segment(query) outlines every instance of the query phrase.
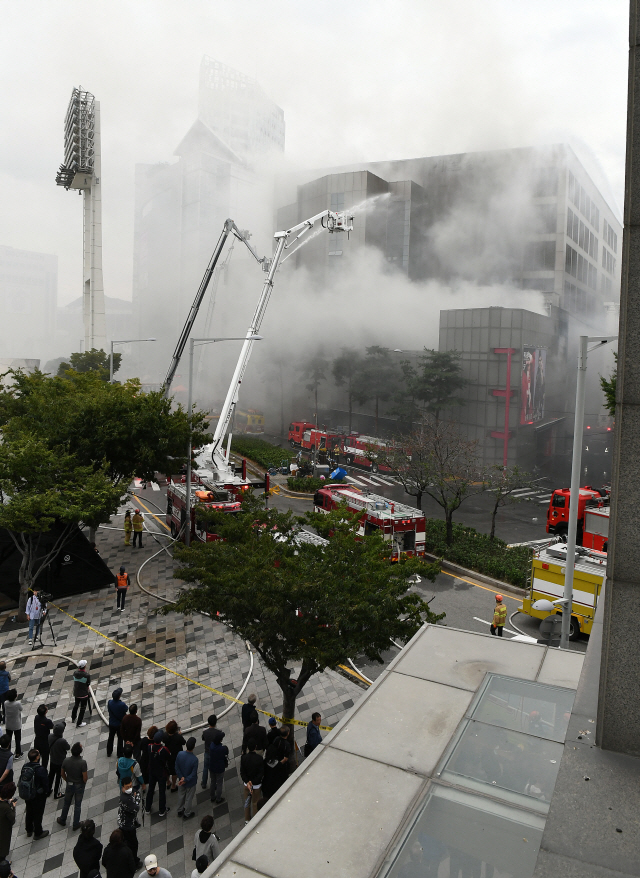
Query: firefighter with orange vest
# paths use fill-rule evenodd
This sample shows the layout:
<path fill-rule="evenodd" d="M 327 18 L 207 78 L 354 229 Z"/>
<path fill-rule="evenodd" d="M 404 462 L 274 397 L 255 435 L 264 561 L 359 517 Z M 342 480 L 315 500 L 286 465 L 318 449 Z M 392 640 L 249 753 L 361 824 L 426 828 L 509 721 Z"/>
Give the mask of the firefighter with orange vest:
<path fill-rule="evenodd" d="M 124 609 L 126 596 L 129 585 L 129 578 L 124 566 L 121 566 L 119 574 L 116 577 L 117 605 L 117 611 L 122 612 Z"/>
<path fill-rule="evenodd" d="M 503 602 L 503 598 L 501 594 L 496 594 L 495 599 L 496 603 L 494 612 L 493 621 L 490 627 L 491 633 L 493 635 L 503 636 L 503 629 L 507 619 L 507 609 Z"/>

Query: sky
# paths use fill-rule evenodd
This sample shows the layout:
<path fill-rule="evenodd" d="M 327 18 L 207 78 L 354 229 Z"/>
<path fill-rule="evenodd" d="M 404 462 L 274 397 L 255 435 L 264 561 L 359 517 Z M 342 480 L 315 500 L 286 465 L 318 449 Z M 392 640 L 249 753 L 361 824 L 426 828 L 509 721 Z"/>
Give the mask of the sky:
<path fill-rule="evenodd" d="M 107 296 L 132 298 L 134 175 L 135 163 L 172 161 L 175 147 L 196 117 L 199 64 L 205 53 L 257 79 L 267 94 L 285 110 L 286 156 L 292 167 L 309 168 L 348 163 L 562 142 L 570 142 L 598 185 L 621 214 L 623 201 L 629 4 L 620 0 L 529 0 L 527 4 L 512 0 L 351 0 L 343 4 L 304 0 L 244 0 L 240 3 L 185 0 L 0 0 L 0 196 L 0 244 L 59 256 L 58 304 L 66 304 L 81 294 L 82 207 L 79 195 L 55 186 L 55 175 L 63 156 L 63 121 L 72 87 L 82 85 L 101 102 L 104 283 Z"/>

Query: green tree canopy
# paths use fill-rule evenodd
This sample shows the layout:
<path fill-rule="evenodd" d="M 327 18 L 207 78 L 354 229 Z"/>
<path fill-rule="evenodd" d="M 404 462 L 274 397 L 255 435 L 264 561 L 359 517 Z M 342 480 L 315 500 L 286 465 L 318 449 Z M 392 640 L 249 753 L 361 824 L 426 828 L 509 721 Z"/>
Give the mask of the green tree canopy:
<path fill-rule="evenodd" d="M 617 362 L 618 356 L 617 352 L 614 352 L 616 367 L 608 379 L 600 375 L 600 383 L 605 396 L 604 406 L 607 410 L 612 418 L 615 417 L 616 401 L 617 375 Z"/>
<path fill-rule="evenodd" d="M 414 560 L 389 563 L 390 547 L 377 536 L 355 539 L 359 518 L 342 507 L 326 516 L 308 515 L 306 519 L 332 531 L 328 546 L 322 547 L 296 540 L 302 522 L 291 513 L 265 508 L 254 497 L 245 497 L 241 512 L 233 516 L 210 510 L 201 515 L 222 539 L 175 551 L 181 566 L 174 575 L 193 586 L 180 593 L 176 606 L 164 608 L 160 612 L 219 612 L 223 622 L 255 648 L 266 666 L 274 674 L 283 693 L 284 717 L 294 718 L 296 698 L 313 674 L 361 655 L 380 663 L 391 638 L 407 641 L 425 621 L 435 622 L 443 617 L 433 614 L 421 597 L 408 591 L 410 577 L 417 572 L 433 581 L 440 568 Z"/>
<path fill-rule="evenodd" d="M 105 464 L 84 466 L 64 446 L 52 447 L 45 441 L 28 435 L 15 434 L 10 438 L 5 437 L 0 446 L 0 526 L 7 530 L 22 558 L 19 576 L 20 588 L 19 612 L 24 613 L 29 590 L 75 534 L 79 525 L 94 521 L 108 520 L 118 509 L 122 492 L 120 488 L 114 487 Z M 46 549 L 42 548 L 42 535 L 51 531 L 55 524 L 59 525 L 53 544 Z"/>
<path fill-rule="evenodd" d="M 405 397 L 411 400 L 408 414 L 414 417 L 427 413 L 439 420 L 441 409 L 465 405 L 465 400 L 457 395 L 469 382 L 463 377 L 460 362 L 460 354 L 454 351 L 441 352 L 424 348 L 425 353 L 417 359 L 417 366 L 405 360 L 401 365 L 405 380 Z"/>
<path fill-rule="evenodd" d="M 135 475 L 150 480 L 156 472 L 175 473 L 186 461 L 190 423 L 193 430 L 193 447 L 198 448 L 208 440 L 204 413 L 194 412 L 190 417 L 180 405 L 171 410 L 171 400 L 164 399 L 161 392 L 142 393 L 138 380 L 131 380 L 122 385 L 105 383 L 96 371 L 80 372 L 69 371 L 64 378 L 48 376 L 38 371 L 28 375 L 20 371 L 11 373 L 14 382 L 0 385 L 0 427 L 4 436 L 31 435 L 45 442 L 49 448 L 64 447 L 75 457 L 79 465 L 90 466 L 99 472 L 106 465 L 112 483 L 125 489 Z"/>
<path fill-rule="evenodd" d="M 92 372 L 97 373 L 104 382 L 109 381 L 110 371 L 109 355 L 104 350 L 92 348 L 91 351 L 72 353 L 69 362 L 63 362 L 59 365 L 57 375 L 64 378 L 69 370 L 81 373 Z M 119 370 L 122 356 L 120 353 L 113 353 L 113 370 L 114 374 Z"/>

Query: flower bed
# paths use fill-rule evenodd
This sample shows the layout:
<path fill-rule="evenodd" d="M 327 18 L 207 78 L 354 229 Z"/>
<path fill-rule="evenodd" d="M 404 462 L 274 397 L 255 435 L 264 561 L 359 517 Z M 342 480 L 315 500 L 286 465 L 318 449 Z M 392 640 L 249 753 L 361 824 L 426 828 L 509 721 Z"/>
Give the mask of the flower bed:
<path fill-rule="evenodd" d="M 280 467 L 283 461 L 291 461 L 297 454 L 292 449 L 275 446 L 261 439 L 233 435 L 232 440 L 231 450 L 240 456 L 248 458 L 266 469 L 273 467 Z"/>

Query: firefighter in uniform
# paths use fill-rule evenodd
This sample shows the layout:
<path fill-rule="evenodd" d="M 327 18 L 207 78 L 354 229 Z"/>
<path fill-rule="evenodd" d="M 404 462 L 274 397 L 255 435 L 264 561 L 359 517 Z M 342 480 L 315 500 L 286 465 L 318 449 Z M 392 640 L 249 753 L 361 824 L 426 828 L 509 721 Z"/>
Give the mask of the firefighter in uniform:
<path fill-rule="evenodd" d="M 503 602 L 503 598 L 501 594 L 496 594 L 495 600 L 496 602 L 493 619 L 490 629 L 492 635 L 503 636 L 503 630 L 507 617 L 507 609 Z"/>
<path fill-rule="evenodd" d="M 132 528 L 131 513 L 128 509 L 125 514 L 124 522 L 125 542 L 125 546 L 131 546 L 131 536 Z"/>
<path fill-rule="evenodd" d="M 123 611 L 124 609 L 126 596 L 129 585 L 129 578 L 124 566 L 121 565 L 119 574 L 116 577 L 117 605 L 117 611 Z"/>
<path fill-rule="evenodd" d="M 142 536 L 144 521 L 139 509 L 136 509 L 132 519 L 133 533 L 133 547 L 136 547 L 136 540 L 140 548 L 142 548 Z"/>

